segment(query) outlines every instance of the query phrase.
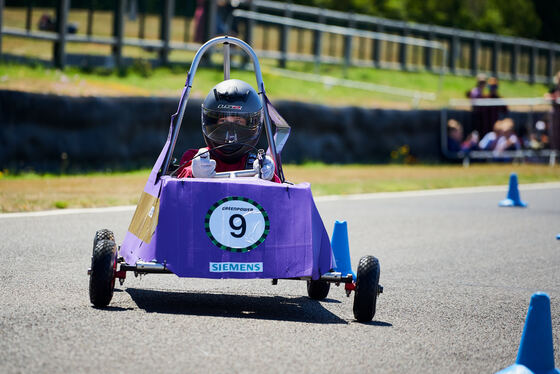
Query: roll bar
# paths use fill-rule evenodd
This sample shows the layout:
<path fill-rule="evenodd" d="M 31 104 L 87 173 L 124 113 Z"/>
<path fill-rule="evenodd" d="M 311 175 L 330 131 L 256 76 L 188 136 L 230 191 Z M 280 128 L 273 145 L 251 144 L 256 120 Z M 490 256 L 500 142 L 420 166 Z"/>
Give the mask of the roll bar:
<path fill-rule="evenodd" d="M 260 67 L 257 56 L 251 47 L 246 43 L 238 38 L 227 36 L 222 36 L 211 39 L 201 46 L 195 55 L 188 73 L 185 85 L 186 89 L 180 102 L 180 106 L 178 110 L 178 115 L 171 134 L 171 140 L 169 149 L 166 155 L 164 163 L 161 171 L 161 175 L 166 175 L 168 171 L 171 158 L 174 150 L 188 100 L 195 74 L 203 55 L 213 46 L 219 44 L 224 44 L 224 79 L 229 79 L 230 67 L 230 45 L 236 45 L 248 54 L 251 58 L 255 73 L 259 96 L 263 107 L 265 129 L 270 152 L 277 169 L 281 170 L 280 160 L 278 156 L 271 123 L 265 96 L 265 90 Z"/>

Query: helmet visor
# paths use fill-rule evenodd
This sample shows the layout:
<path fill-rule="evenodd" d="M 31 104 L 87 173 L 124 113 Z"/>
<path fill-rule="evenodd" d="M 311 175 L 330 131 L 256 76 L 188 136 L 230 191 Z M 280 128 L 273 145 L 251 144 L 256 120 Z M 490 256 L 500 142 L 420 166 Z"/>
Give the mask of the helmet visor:
<path fill-rule="evenodd" d="M 244 113 L 237 111 L 216 111 L 203 108 L 202 113 L 202 128 L 204 135 L 217 145 L 247 143 L 252 144 L 255 139 L 259 137 L 262 121 L 262 110 L 254 113 Z"/>

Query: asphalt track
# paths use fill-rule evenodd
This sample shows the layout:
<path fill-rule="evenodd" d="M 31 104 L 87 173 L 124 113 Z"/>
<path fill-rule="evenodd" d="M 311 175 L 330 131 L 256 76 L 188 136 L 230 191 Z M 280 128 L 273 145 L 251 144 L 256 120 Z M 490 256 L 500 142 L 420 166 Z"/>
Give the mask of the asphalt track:
<path fill-rule="evenodd" d="M 386 289 L 378 302 L 378 311 L 372 323 L 362 324 L 353 320 L 352 298 L 346 298 L 343 289 L 334 287 L 324 303 L 307 299 L 304 281 L 281 281 L 275 286 L 264 280 L 237 281 L 223 280 L 180 279 L 172 275 L 149 275 L 142 278 L 129 277 L 115 293 L 112 303 L 105 309 L 95 309 L 89 304 L 87 269 L 89 265 L 93 232 L 102 227 L 112 228 L 122 241 L 133 212 L 129 208 L 50 214 L 0 216 L 0 373 L 76 373 L 80 372 L 191 373 L 217 372 L 321 373 L 491 373 L 514 363 L 530 297 L 534 291 L 546 291 L 551 297 L 556 366 L 560 365 L 560 245 L 560 183 L 537 187 L 521 186 L 521 197 L 529 203 L 529 208 L 498 208 L 497 202 L 505 197 L 505 188 L 477 189 L 318 199 L 318 208 L 329 231 L 337 218 L 348 220 L 353 265 L 362 255 L 375 254 L 381 262 L 381 282 Z"/>

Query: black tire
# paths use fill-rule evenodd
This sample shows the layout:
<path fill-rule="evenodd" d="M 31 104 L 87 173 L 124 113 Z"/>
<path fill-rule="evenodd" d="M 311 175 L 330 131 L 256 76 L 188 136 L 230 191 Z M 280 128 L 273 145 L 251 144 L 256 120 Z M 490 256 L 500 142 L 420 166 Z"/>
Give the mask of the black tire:
<path fill-rule="evenodd" d="M 373 256 L 365 256 L 360 259 L 357 271 L 357 275 L 353 309 L 354 316 L 358 322 L 368 322 L 372 320 L 376 311 L 376 304 L 379 288 L 380 267 L 378 259 Z"/>
<path fill-rule="evenodd" d="M 114 289 L 115 281 L 117 247 L 114 241 L 106 240 L 99 240 L 93 251 L 89 287 L 90 302 L 97 307 L 104 307 L 108 305 L 112 298 Z"/>
<path fill-rule="evenodd" d="M 108 229 L 101 229 L 96 232 L 93 241 L 93 248 L 95 248 L 98 242 L 102 240 L 109 240 L 115 242 L 116 242 L 114 235 L 112 231 Z"/>
<path fill-rule="evenodd" d="M 307 280 L 307 287 L 308 295 L 311 299 L 318 300 L 322 300 L 326 298 L 329 292 L 330 288 L 330 283 L 325 281 L 317 280 Z"/>

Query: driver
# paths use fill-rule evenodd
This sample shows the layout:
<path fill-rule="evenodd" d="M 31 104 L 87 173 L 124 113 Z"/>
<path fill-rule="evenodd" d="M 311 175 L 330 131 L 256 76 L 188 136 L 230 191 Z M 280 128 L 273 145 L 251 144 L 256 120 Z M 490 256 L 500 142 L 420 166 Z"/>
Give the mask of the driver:
<path fill-rule="evenodd" d="M 261 178 L 280 183 L 280 179 L 275 174 L 275 169 L 272 158 L 268 155 L 264 157 L 262 168 L 257 157 L 256 147 L 263 127 L 263 111 L 262 104 L 257 93 L 250 85 L 243 81 L 235 79 L 230 79 L 217 84 L 207 96 L 202 105 L 202 131 L 207 147 L 187 150 L 182 156 L 180 164 L 182 165 L 178 171 L 178 178 L 192 177 L 199 178 L 212 178 L 216 172 L 231 171 L 249 169 L 260 169 Z"/>

